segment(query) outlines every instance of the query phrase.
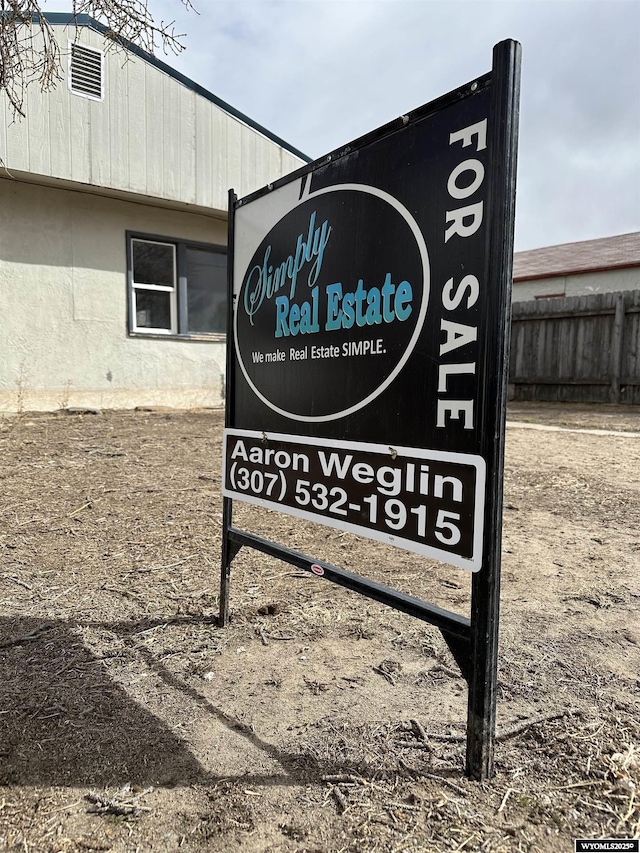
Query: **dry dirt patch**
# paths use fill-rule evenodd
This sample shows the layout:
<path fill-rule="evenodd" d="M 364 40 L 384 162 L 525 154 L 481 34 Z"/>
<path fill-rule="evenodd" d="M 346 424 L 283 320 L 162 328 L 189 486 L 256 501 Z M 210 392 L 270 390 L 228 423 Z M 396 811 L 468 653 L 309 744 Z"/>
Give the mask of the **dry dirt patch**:
<path fill-rule="evenodd" d="M 336 853 L 340 851 L 571 851 L 574 837 L 639 835 L 640 667 L 640 437 L 640 413 L 627 409 L 513 406 L 509 418 L 631 433 L 622 437 L 511 428 L 507 440 L 497 777 L 481 786 L 462 775 L 466 688 L 438 631 L 255 552 L 242 550 L 232 565 L 232 626 L 216 626 L 221 521 L 220 460 L 222 418 L 219 412 L 130 412 L 95 415 L 27 415 L 0 422 L 0 469 L 3 509 L 0 525 L 0 848 L 28 851 L 218 851 Z M 236 525 L 462 613 L 468 612 L 469 575 L 414 555 L 275 513 L 236 504 Z"/>

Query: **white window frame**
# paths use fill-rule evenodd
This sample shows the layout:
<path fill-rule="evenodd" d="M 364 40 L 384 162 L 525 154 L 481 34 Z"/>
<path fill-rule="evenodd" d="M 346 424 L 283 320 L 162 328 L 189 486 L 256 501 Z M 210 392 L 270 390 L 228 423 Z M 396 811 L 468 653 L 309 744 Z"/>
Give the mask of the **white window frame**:
<path fill-rule="evenodd" d="M 177 284 L 177 271 L 176 244 L 169 242 L 137 237 L 130 237 L 131 249 L 131 331 L 143 334 L 178 335 Z M 134 242 L 144 243 L 168 247 L 172 250 L 173 268 L 173 286 L 142 283 L 137 283 L 134 278 L 133 247 Z M 170 293 L 170 328 L 168 329 L 137 325 L 137 302 L 136 295 L 138 291 L 157 291 Z"/>
<path fill-rule="evenodd" d="M 76 40 L 75 41 L 69 40 L 68 45 L 69 50 L 68 59 L 67 78 L 68 88 L 71 93 L 77 96 L 100 102 L 105 100 L 105 56 L 102 50 Z M 74 46 L 99 54 L 100 58 L 100 82 L 101 92 L 100 96 L 81 91 L 73 87 L 72 80 L 72 66 L 73 54 L 72 50 Z"/>
<path fill-rule="evenodd" d="M 135 337 L 160 337 L 181 340 L 220 342 L 226 342 L 226 331 L 206 332 L 191 332 L 188 328 L 188 283 L 186 263 L 186 253 L 189 248 L 200 249 L 219 255 L 227 255 L 227 247 L 223 245 L 153 234 L 127 230 L 125 233 L 126 241 L 127 275 L 128 335 Z M 138 283 L 134 281 L 133 248 L 134 242 L 147 243 L 171 247 L 173 251 L 173 286 Z M 139 290 L 171 291 L 170 313 L 171 317 L 171 330 L 137 325 L 136 292 Z M 225 303 L 227 300 L 226 285 L 225 287 Z"/>

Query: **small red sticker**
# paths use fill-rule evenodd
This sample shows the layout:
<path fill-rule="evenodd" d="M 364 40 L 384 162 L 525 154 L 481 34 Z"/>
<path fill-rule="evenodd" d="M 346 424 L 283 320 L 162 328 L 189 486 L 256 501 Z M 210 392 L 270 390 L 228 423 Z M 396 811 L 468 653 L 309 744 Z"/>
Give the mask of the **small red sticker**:
<path fill-rule="evenodd" d="M 310 568 L 313 573 L 319 576 L 323 576 L 324 574 L 324 568 L 320 565 L 316 564 L 312 564 Z"/>

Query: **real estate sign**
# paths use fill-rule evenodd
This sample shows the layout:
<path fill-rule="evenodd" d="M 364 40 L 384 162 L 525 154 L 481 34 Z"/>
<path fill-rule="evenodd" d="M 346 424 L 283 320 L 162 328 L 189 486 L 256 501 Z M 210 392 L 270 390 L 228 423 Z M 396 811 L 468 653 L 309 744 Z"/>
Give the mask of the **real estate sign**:
<path fill-rule="evenodd" d="M 475 571 L 481 567 L 485 473 L 480 436 L 488 337 L 494 333 L 490 312 L 488 262 L 490 150 L 488 146 L 490 86 L 479 82 L 472 95 L 441 110 L 412 118 L 320 163 L 316 168 L 244 201 L 234 212 L 234 337 L 237 366 L 233 428 L 226 434 L 225 494 L 380 539 Z M 252 431 L 257 429 L 269 437 L 263 447 Z"/>
<path fill-rule="evenodd" d="M 227 427 L 225 433 L 223 492 L 227 499 L 247 501 L 387 542 L 480 574 L 487 573 L 497 536 L 508 341 L 519 48 L 513 41 L 496 46 L 493 71 L 244 199 L 230 198 L 230 298 L 233 307 L 229 330 Z"/>

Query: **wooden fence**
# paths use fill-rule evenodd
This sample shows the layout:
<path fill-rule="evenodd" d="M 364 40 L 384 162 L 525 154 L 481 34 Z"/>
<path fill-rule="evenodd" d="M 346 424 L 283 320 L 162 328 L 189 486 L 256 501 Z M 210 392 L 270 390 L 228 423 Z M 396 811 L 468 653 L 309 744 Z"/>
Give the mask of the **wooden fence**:
<path fill-rule="evenodd" d="M 513 400 L 525 400 L 640 404 L 640 290 L 566 298 L 551 298 L 513 304 L 510 370 L 510 395 Z"/>

